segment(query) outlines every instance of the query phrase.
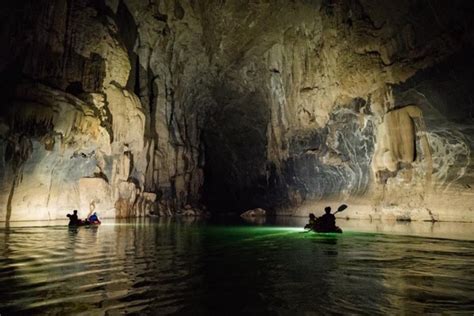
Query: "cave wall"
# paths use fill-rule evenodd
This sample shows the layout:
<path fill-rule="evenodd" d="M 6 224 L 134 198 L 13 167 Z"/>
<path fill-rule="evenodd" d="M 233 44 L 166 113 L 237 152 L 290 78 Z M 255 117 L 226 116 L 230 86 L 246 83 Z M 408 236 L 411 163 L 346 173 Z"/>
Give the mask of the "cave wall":
<path fill-rule="evenodd" d="M 472 4 L 468 1 L 401 1 L 381 4 L 376 0 L 264 1 L 139 1 L 135 0 L 73 1 L 25 0 L 2 4 L 0 64 L 2 99 L 0 122 L 0 219 L 11 220 L 62 218 L 67 210 L 78 208 L 84 217 L 91 208 L 108 217 L 141 216 L 150 213 L 166 216 L 207 206 L 214 212 L 238 211 L 261 206 L 277 214 L 305 215 L 324 206 L 347 201 L 352 207 L 348 217 L 426 220 L 474 220 L 472 181 L 472 102 L 469 95 L 474 67 L 469 57 L 473 45 Z"/>
<path fill-rule="evenodd" d="M 64 218 L 67 211 L 78 208 L 81 216 L 86 216 L 90 210 L 95 209 L 105 217 L 138 215 L 150 208 L 155 198 L 155 192 L 145 192 L 144 181 L 147 170 L 150 144 L 145 138 L 145 113 L 139 98 L 131 91 L 126 88 L 131 66 L 124 42 L 120 36 L 113 12 L 98 1 L 23 1 L 2 4 L 2 12 L 10 12 L 2 22 L 3 35 L 2 60 L 2 136 L 0 146 L 3 153 L 2 158 L 0 199 L 2 220 L 35 220 Z"/>

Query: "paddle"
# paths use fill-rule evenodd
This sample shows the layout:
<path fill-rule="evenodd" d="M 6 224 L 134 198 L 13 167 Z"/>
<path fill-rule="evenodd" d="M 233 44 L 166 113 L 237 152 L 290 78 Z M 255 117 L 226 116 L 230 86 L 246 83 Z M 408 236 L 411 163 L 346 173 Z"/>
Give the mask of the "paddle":
<path fill-rule="evenodd" d="M 341 212 L 342 212 L 346 209 L 347 209 L 348 206 L 345 204 L 341 204 L 343 205 L 339 206 L 338 210 L 334 213 L 333 214 L 333 215 L 338 213 Z"/>

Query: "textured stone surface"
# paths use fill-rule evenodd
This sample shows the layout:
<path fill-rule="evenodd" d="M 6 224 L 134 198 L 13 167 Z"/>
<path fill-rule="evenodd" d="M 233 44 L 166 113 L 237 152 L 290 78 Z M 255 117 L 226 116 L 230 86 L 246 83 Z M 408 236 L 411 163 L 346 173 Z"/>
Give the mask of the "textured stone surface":
<path fill-rule="evenodd" d="M 248 210 L 241 214 L 240 216 L 245 218 L 248 217 L 262 217 L 266 216 L 266 212 L 265 210 L 260 208 L 255 208 L 257 209 Z"/>
<path fill-rule="evenodd" d="M 474 220 L 474 204 L 472 154 L 473 142 L 472 63 L 473 23 L 468 14 L 474 9 L 470 1 L 411 1 L 381 2 L 373 0 L 269 1 L 222 1 L 55 0 L 23 1 L 2 5 L 0 64 L 2 103 L 0 117 L 0 220 L 55 219 L 76 207 L 84 217 L 93 202 L 98 213 L 109 217 L 142 216 L 150 213 L 163 216 L 200 210 L 205 203 L 213 212 L 241 211 L 262 207 L 270 213 L 304 215 L 328 204 L 348 203 L 351 207 L 342 214 L 349 217 L 427 220 Z"/>

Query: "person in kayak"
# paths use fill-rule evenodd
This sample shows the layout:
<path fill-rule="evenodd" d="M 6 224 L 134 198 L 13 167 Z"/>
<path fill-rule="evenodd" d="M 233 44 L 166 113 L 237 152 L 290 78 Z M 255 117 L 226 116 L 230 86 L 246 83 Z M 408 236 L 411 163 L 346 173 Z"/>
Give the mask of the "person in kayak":
<path fill-rule="evenodd" d="M 81 224 L 82 222 L 83 221 L 79 220 L 77 213 L 79 211 L 75 210 L 74 209 L 72 216 L 71 214 L 67 214 L 67 216 L 69 219 L 69 226 L 73 226 Z"/>
<path fill-rule="evenodd" d="M 316 223 L 317 218 L 316 217 L 313 213 L 310 213 L 309 216 L 309 220 L 308 224 L 306 224 L 304 228 L 307 229 L 313 229 Z"/>
<path fill-rule="evenodd" d="M 101 223 L 98 217 L 96 212 L 93 213 L 93 214 L 89 216 L 88 221 L 91 224 L 99 224 Z"/>
<path fill-rule="evenodd" d="M 321 217 L 318 220 L 318 225 L 320 230 L 323 231 L 334 231 L 336 228 L 336 219 L 334 214 L 331 214 L 331 207 L 327 206 L 325 209 L 325 214 Z"/>
<path fill-rule="evenodd" d="M 324 233 L 329 232 L 342 233 L 342 229 L 336 226 L 336 219 L 334 214 L 331 214 L 331 207 L 325 207 L 325 214 L 319 218 L 315 217 L 312 213 L 309 216 L 309 223 L 305 225 L 304 229 L 309 229 L 316 232 L 320 232 Z M 344 204 L 341 205 L 336 213 L 341 212 L 348 207 Z"/>

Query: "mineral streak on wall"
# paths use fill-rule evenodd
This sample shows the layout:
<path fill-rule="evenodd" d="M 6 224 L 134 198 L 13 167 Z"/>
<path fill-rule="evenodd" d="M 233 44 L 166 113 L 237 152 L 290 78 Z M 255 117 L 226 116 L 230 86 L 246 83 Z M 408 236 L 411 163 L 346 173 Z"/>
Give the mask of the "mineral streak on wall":
<path fill-rule="evenodd" d="M 143 216 L 150 213 L 166 216 L 182 212 L 194 214 L 205 205 L 212 211 L 241 211 L 259 206 L 278 214 L 304 215 L 328 204 L 349 203 L 350 209 L 344 213 L 353 218 L 474 221 L 473 123 L 474 23 L 470 16 L 474 9 L 473 1 L 420 1 L 332 0 L 297 1 L 73 0 L 19 0 L 0 3 L 0 89 L 2 94 L 0 117 L 0 221 L 62 219 L 69 210 L 78 209 L 83 217 L 93 208 L 105 217 Z"/>

